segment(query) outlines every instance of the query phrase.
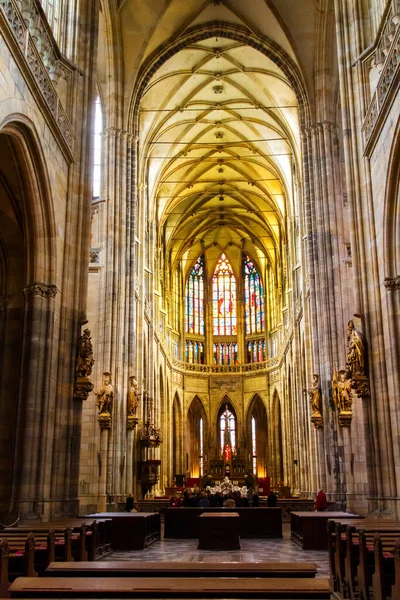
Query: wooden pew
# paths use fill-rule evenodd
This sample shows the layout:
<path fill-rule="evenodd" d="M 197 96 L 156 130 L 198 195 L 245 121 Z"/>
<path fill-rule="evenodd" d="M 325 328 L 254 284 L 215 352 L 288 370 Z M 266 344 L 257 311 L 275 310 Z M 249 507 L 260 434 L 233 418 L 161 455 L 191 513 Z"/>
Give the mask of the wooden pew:
<path fill-rule="evenodd" d="M 143 577 L 147 576 L 154 577 L 178 576 L 183 577 L 270 577 L 315 577 L 317 569 L 315 563 L 282 563 L 270 562 L 248 563 L 219 563 L 173 562 L 111 561 L 103 561 L 99 562 L 56 562 L 49 565 L 46 571 L 46 576 L 59 577 L 75 577 L 79 576 L 88 577 Z"/>
<path fill-rule="evenodd" d="M 341 519 L 360 519 L 359 515 L 354 515 L 342 512 L 291 512 L 291 539 L 300 546 L 303 550 L 324 550 L 328 549 L 327 521 L 330 519 L 337 521 Z"/>
<path fill-rule="evenodd" d="M 400 521 L 386 521 L 366 518 L 357 520 L 353 519 L 345 519 L 331 520 L 327 523 L 330 572 L 332 589 L 342 596 L 353 598 L 358 592 L 358 583 L 359 555 L 360 549 L 358 532 L 361 528 L 365 533 L 365 539 L 367 546 L 363 548 L 363 552 L 371 552 L 375 532 L 380 530 L 384 539 L 390 538 L 395 531 L 400 532 Z M 373 571 L 373 560 L 369 556 L 368 561 L 368 569 Z M 371 578 L 367 572 L 368 582 Z M 366 561 L 361 568 L 365 569 Z M 365 579 L 364 572 L 360 576 Z"/>
<path fill-rule="evenodd" d="M 54 537 L 55 551 L 55 560 L 69 561 L 74 560 L 72 552 L 72 529 L 69 527 L 54 527 L 49 522 L 49 526 L 37 525 L 32 525 L 28 527 L 5 528 L 0 534 L 0 540 L 2 535 L 7 537 L 10 545 L 11 541 L 20 538 L 26 537 L 29 533 L 33 533 L 36 545 L 45 544 L 49 533 L 52 532 L 52 537 Z M 52 557 L 49 562 L 53 562 Z"/>
<path fill-rule="evenodd" d="M 396 538 L 399 534 L 397 533 L 390 541 L 386 537 L 384 546 L 381 534 L 376 533 L 374 537 L 374 572 L 372 578 L 372 582 L 373 596 L 374 600 L 385 600 L 386 596 L 391 596 L 392 587 L 395 582 L 394 553 L 394 549 L 396 542 Z"/>
<path fill-rule="evenodd" d="M 0 543 L 0 562 L 1 560 L 0 569 L 0 598 L 8 597 L 8 588 L 10 584 L 8 574 L 9 556 L 8 543 L 6 539 L 3 539 Z"/>
<path fill-rule="evenodd" d="M 146 548 L 148 545 L 160 538 L 160 515 L 157 513 L 95 513 L 88 516 L 97 520 L 107 518 L 112 520 L 111 527 L 111 546 L 113 550 L 137 550 Z"/>
<path fill-rule="evenodd" d="M 11 581 L 16 577 L 23 575 L 35 577 L 39 573 L 43 574 L 48 565 L 55 560 L 55 547 L 54 530 L 44 533 L 36 538 L 32 532 L 28 533 L 9 534 L 0 533 L 0 542 L 6 540 L 9 554 L 8 569 L 8 577 Z"/>
<path fill-rule="evenodd" d="M 329 600 L 330 596 L 330 586 L 328 579 L 318 578 L 239 578 L 168 578 L 164 577 L 154 578 L 107 577 L 99 578 L 87 578 L 79 577 L 57 578 L 47 577 L 38 579 L 21 577 L 14 581 L 9 588 L 11 598 L 95 598 L 166 598 L 235 598 L 239 599 L 248 598 L 264 599 L 262 598 L 323 599 Z"/>
<path fill-rule="evenodd" d="M 392 588 L 392 600 L 400 600 L 400 538 L 396 542 L 394 552 L 395 577 L 395 582 Z"/>
<path fill-rule="evenodd" d="M 368 600 L 373 597 L 370 591 L 373 582 L 372 578 L 375 571 L 375 554 L 374 541 L 372 537 L 362 530 L 359 531 L 359 562 L 357 570 L 357 587 L 361 600 Z M 386 536 L 382 531 L 380 535 L 383 551 L 388 552 L 393 551 L 396 539 L 400 533 L 391 534 L 389 531 Z"/>

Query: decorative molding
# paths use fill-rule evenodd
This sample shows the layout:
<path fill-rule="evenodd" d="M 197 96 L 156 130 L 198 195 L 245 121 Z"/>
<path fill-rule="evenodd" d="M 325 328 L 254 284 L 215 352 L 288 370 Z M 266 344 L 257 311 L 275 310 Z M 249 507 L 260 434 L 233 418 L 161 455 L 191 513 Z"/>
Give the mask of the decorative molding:
<path fill-rule="evenodd" d="M 69 160 L 73 160 L 75 134 L 71 123 L 54 87 L 52 79 L 56 82 L 63 71 L 71 71 L 76 68 L 61 56 L 44 16 L 35 0 L 0 0 L 0 29 L 13 54 L 15 60 L 39 105 L 47 108 L 46 118 L 50 128 L 57 139 L 61 142 L 60 146 Z"/>
<path fill-rule="evenodd" d="M 99 264 L 100 262 L 100 249 L 98 248 L 91 248 L 89 254 L 90 263 L 93 264 Z"/>
<path fill-rule="evenodd" d="M 0 311 L 5 311 L 11 302 L 14 297 L 14 295 L 3 295 L 5 296 L 0 296 Z"/>
<path fill-rule="evenodd" d="M 27 286 L 23 288 L 24 296 L 27 298 L 35 296 L 40 296 L 46 298 L 54 298 L 59 290 L 56 285 L 52 284 L 47 284 L 36 282 Z"/>
<path fill-rule="evenodd" d="M 393 277 L 386 277 L 384 280 L 384 285 L 388 291 L 395 291 L 399 289 L 400 289 L 400 275 Z"/>
<path fill-rule="evenodd" d="M 74 388 L 74 399 L 81 401 L 86 401 L 90 392 L 92 391 L 94 386 L 92 382 L 86 377 L 77 377 Z"/>
<path fill-rule="evenodd" d="M 384 62 L 377 86 L 364 119 L 362 130 L 364 141 L 365 152 L 366 156 L 370 155 L 380 132 L 380 125 L 385 119 L 389 111 L 396 89 L 396 81 L 398 81 L 400 74 L 400 26 L 397 24 L 395 33 L 392 37 L 392 41 L 390 48 L 386 47 L 385 53 L 382 54 Z"/>

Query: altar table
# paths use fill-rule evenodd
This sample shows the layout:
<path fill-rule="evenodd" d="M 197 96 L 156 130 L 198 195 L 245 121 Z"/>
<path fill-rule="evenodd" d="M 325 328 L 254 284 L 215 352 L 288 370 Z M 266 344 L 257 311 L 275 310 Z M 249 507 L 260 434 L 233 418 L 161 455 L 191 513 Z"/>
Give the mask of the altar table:
<path fill-rule="evenodd" d="M 224 513 L 218 512 L 207 512 L 202 514 L 197 518 L 200 520 L 199 527 L 199 540 L 198 549 L 203 550 L 236 550 L 240 549 L 239 533 L 240 517 L 237 512 Z"/>

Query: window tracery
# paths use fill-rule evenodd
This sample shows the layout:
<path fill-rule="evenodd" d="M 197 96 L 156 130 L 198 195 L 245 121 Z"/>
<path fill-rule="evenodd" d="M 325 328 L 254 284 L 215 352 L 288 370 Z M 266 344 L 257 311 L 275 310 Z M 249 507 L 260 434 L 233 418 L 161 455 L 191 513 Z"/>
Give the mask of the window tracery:
<path fill-rule="evenodd" d="M 185 332 L 191 334 L 204 335 L 204 256 L 200 256 L 194 265 L 189 275 L 186 285 L 186 303 L 185 326 Z"/>
<path fill-rule="evenodd" d="M 245 312 L 246 334 L 254 334 L 264 332 L 264 292 L 260 276 L 253 262 L 248 255 L 244 255 L 244 266 Z"/>
<path fill-rule="evenodd" d="M 226 404 L 225 410 L 221 413 L 220 418 L 220 443 L 221 453 L 224 453 L 225 448 L 228 446 L 230 452 L 234 452 L 236 448 L 236 420 L 235 416 Z"/>
<path fill-rule="evenodd" d="M 236 282 L 232 268 L 225 254 L 222 254 L 217 264 L 214 274 L 212 282 L 213 314 L 213 331 L 214 335 L 237 335 L 236 291 Z"/>

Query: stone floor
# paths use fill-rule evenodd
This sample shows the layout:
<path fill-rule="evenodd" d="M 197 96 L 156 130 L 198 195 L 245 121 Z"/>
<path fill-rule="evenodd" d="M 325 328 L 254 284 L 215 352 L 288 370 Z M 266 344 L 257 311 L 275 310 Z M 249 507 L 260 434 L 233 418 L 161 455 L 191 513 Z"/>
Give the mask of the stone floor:
<path fill-rule="evenodd" d="M 289 524 L 283 524 L 283 539 L 260 540 L 252 539 L 241 539 L 241 550 L 233 551 L 211 551 L 197 550 L 198 541 L 194 539 L 185 540 L 169 539 L 164 539 L 151 545 L 147 549 L 138 551 L 115 551 L 107 555 L 103 560 L 168 561 L 195 562 L 260 562 L 264 561 L 287 562 L 316 562 L 318 571 L 317 577 L 329 577 L 328 551 L 305 551 L 299 548 L 295 543 L 290 540 L 290 533 Z"/>

